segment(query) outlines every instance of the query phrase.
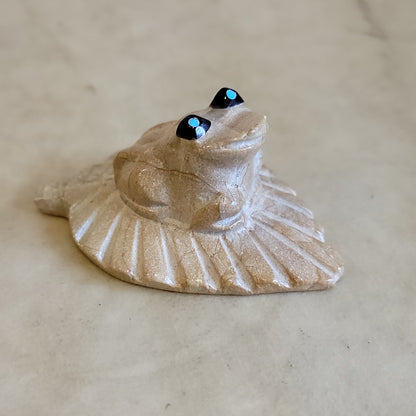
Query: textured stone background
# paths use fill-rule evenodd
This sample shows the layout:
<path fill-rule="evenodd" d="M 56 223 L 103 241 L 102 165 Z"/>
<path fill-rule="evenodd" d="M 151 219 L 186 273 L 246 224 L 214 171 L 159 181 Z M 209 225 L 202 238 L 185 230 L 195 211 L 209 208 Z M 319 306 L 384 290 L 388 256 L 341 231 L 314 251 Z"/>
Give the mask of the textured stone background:
<path fill-rule="evenodd" d="M 414 415 L 416 393 L 416 277 L 415 163 L 416 151 L 416 4 L 413 0 L 221 1 L 110 1 L 2 0 L 0 19 L 0 168 L 2 197 L 0 201 L 0 329 L 0 414 L 11 415 L 372 415 Z M 86 259 L 71 240 L 66 220 L 39 215 L 32 201 L 38 186 L 82 168 L 135 141 L 147 127 L 206 106 L 220 86 L 236 87 L 251 108 L 268 115 L 270 127 L 264 161 L 305 199 L 325 227 L 328 239 L 344 256 L 347 271 L 335 289 L 325 292 L 238 298 L 180 295 L 128 285 L 106 275 Z"/>

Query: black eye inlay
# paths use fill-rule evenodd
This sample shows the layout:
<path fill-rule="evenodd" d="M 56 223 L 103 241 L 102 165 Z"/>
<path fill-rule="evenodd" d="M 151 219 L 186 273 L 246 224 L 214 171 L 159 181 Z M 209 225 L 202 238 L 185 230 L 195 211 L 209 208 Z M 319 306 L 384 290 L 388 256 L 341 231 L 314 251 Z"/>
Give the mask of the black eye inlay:
<path fill-rule="evenodd" d="M 204 118 L 200 117 L 196 115 L 189 115 L 183 119 L 179 124 L 176 131 L 176 135 L 181 138 L 189 140 L 193 140 L 198 139 L 206 134 L 209 129 L 211 125 L 210 121 Z"/>
<path fill-rule="evenodd" d="M 213 108 L 218 108 L 223 109 L 232 107 L 240 104 L 244 102 L 242 98 L 235 90 L 228 88 L 221 88 L 217 93 L 214 98 L 210 105 Z"/>

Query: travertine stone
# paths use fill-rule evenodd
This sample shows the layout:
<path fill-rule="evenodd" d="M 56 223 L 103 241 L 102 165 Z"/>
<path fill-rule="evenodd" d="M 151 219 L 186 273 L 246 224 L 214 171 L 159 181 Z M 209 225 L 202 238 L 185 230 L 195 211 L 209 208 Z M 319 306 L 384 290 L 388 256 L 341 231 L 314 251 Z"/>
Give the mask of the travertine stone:
<path fill-rule="evenodd" d="M 234 102 L 227 98 L 223 108 L 218 108 L 218 94 L 215 106 L 191 114 L 180 120 L 159 124 L 148 130 L 134 145 L 102 163 L 84 171 L 69 181 L 46 187 L 36 202 L 42 212 L 68 217 L 73 236 L 80 249 L 95 263 L 113 276 L 131 283 L 179 292 L 244 295 L 279 292 L 327 289 L 338 280 L 344 270 L 339 257 L 324 241 L 323 229 L 315 223 L 312 212 L 297 198 L 294 191 L 274 178 L 268 169 L 262 166 L 261 146 L 267 129 L 266 118 L 249 110 L 243 102 Z M 228 89 L 231 99 L 238 93 Z"/>

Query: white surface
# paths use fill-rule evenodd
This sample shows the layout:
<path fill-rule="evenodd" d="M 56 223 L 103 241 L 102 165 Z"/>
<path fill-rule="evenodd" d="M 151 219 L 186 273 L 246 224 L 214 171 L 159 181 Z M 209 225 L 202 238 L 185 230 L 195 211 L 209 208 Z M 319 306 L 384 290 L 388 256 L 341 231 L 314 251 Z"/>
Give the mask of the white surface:
<path fill-rule="evenodd" d="M 416 225 L 415 214 L 416 136 L 416 27 L 414 23 L 416 4 L 412 1 L 291 1 L 183 2 L 14 1 L 3 1 L 0 26 L 1 99 L 0 104 L 0 168 L 2 196 L 0 203 L 1 328 L 0 355 L 0 413 L 11 415 L 112 415 L 116 414 L 217 415 L 322 415 L 413 415 L 416 401 L 415 365 Z M 268 115 L 270 130 L 265 147 L 265 162 L 303 197 L 325 227 L 328 240 L 343 254 L 347 271 L 335 289 L 323 292 L 251 297 L 219 297 L 177 294 L 132 286 L 108 276 L 86 259 L 72 241 L 66 220 L 39 215 L 32 201 L 38 186 L 101 159 L 133 142 L 146 128 L 208 104 L 220 86 L 234 86 L 253 109 Z"/>

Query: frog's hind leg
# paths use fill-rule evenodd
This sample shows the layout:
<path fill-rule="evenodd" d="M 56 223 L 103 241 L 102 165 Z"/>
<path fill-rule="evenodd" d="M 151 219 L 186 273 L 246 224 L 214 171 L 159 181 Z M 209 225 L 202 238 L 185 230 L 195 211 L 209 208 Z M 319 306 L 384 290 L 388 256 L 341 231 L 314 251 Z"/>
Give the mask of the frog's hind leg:
<path fill-rule="evenodd" d="M 83 170 L 74 176 L 64 180 L 45 186 L 39 193 L 35 199 L 35 203 L 40 211 L 46 214 L 67 217 L 71 206 L 77 203 L 94 190 L 109 181 L 113 182 L 113 156 L 103 162 Z"/>

